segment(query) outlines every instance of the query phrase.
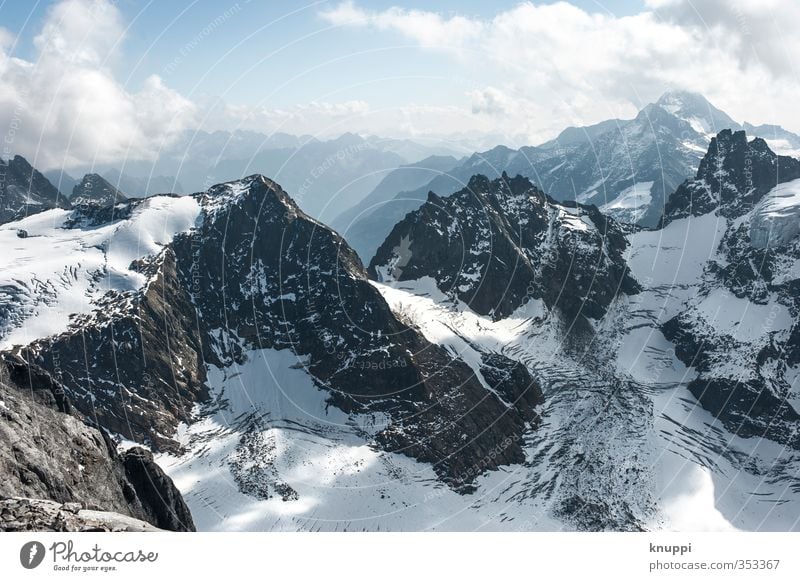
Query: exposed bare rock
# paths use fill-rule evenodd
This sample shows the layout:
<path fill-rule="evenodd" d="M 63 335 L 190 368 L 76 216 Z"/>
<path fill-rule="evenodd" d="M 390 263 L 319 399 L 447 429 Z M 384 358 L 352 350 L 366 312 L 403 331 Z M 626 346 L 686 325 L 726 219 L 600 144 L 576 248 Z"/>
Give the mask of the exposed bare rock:
<path fill-rule="evenodd" d="M 115 445 L 104 432 L 87 425 L 77 417 L 58 410 L 65 406 L 54 399 L 49 406 L 46 398 L 35 394 L 48 394 L 50 389 L 41 389 L 35 382 L 43 377 L 58 390 L 62 389 L 46 372 L 33 366 L 25 373 L 21 360 L 5 356 L 0 363 L 0 498 L 23 497 L 51 500 L 56 503 L 75 503 L 83 509 L 114 512 L 150 522 L 164 529 L 181 531 L 195 530 L 189 511 L 172 482 L 152 460 L 152 456 L 143 449 L 128 450 L 121 456 L 117 454 Z M 34 381 L 12 381 L 21 378 Z"/>
<path fill-rule="evenodd" d="M 0 531 L 9 532 L 37 531 L 48 532 L 155 532 L 161 530 L 148 523 L 119 513 L 84 509 L 77 503 L 59 503 L 51 500 L 33 499 L 16 497 L 0 500 Z"/>

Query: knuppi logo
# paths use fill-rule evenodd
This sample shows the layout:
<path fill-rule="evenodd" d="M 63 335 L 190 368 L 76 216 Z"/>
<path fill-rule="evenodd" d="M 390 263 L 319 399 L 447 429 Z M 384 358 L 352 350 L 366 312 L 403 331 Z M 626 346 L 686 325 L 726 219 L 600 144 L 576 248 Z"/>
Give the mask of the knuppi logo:
<path fill-rule="evenodd" d="M 20 551 L 20 561 L 23 567 L 27 569 L 33 569 L 39 566 L 42 562 L 45 556 L 46 551 L 44 545 L 37 541 L 30 541 L 23 545 Z"/>

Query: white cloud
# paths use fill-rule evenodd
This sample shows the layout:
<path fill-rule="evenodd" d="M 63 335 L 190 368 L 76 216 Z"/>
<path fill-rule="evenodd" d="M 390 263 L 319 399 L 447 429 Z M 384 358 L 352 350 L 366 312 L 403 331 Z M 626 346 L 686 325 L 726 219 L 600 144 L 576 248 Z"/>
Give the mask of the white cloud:
<path fill-rule="evenodd" d="M 792 77 L 797 80 L 800 50 L 800 38 L 797 34 L 797 28 L 800 23 L 800 3 L 790 0 L 738 0 L 734 2 L 723 0 L 696 0 L 690 3 L 685 0 L 647 0 L 659 17 L 672 23 L 708 34 L 736 40 L 729 45 L 736 51 L 736 56 L 742 69 L 765 67 L 776 77 Z"/>
<path fill-rule="evenodd" d="M 470 96 L 472 101 L 472 112 L 476 114 L 484 114 L 500 116 L 510 114 L 513 109 L 512 101 L 504 92 L 492 86 L 488 86 L 482 89 L 473 90 L 468 92 L 468 96 Z"/>
<path fill-rule="evenodd" d="M 522 3 L 487 19 L 400 8 L 373 10 L 347 0 L 320 13 L 323 20 L 340 27 L 380 31 L 393 46 L 399 36 L 417 47 L 447 55 L 452 62 L 435 85 L 436 104 L 426 102 L 426 82 L 421 80 L 416 101 L 387 107 L 357 99 L 335 103 L 320 101 L 278 108 L 267 105 L 233 105 L 218 101 L 191 101 L 167 86 L 159 76 L 151 76 L 139 87 L 124 86 L 112 73 L 125 36 L 125 24 L 115 4 L 108 0 L 60 0 L 49 9 L 39 34 L 34 38 L 35 55 L 29 61 L 13 56 L 15 37 L 0 26 L 0 156 L 22 153 L 39 167 L 82 166 L 152 158 L 186 129 L 244 129 L 268 132 L 308 133 L 328 138 L 348 131 L 398 137 L 494 134 L 492 139 L 508 144 L 537 143 L 549 138 L 568 125 L 586 124 L 609 118 L 632 116 L 637 109 L 671 87 L 699 91 L 740 121 L 781 123 L 800 132 L 800 112 L 797 108 L 800 38 L 794 33 L 800 22 L 800 3 L 795 0 L 647 0 L 647 8 L 637 15 L 616 17 L 608 13 L 589 13 L 564 1 L 548 4 Z M 443 99 L 441 79 L 449 79 L 449 99 Z M 420 58 L 416 47 L 408 57 Z"/>
<path fill-rule="evenodd" d="M 4 51 L 8 51 L 6 50 L 14 44 L 15 36 L 11 32 L 1 26 L 0 27 L 0 55 L 2 55 Z"/>
<path fill-rule="evenodd" d="M 133 92 L 115 80 L 109 66 L 124 37 L 124 27 L 118 9 L 106 0 L 62 0 L 49 9 L 41 31 L 35 38 L 36 59 L 28 61 L 6 55 L 9 44 L 0 42 L 0 119 L 15 119 L 5 136 L 3 156 L 20 153 L 41 168 L 92 164 L 119 160 L 127 157 L 141 159 L 152 157 L 162 145 L 168 143 L 193 122 L 195 107 L 191 102 L 168 88 L 155 76 L 148 78 L 140 90 Z"/>
<path fill-rule="evenodd" d="M 368 11 L 349 1 L 320 14 L 329 22 L 342 26 L 371 27 L 395 32 L 419 44 L 458 56 L 457 62 L 484 88 L 468 92 L 472 110 L 478 115 L 493 114 L 499 127 L 507 131 L 520 130 L 529 133 L 553 133 L 568 123 L 588 123 L 611 117 L 611 113 L 632 115 L 639 106 L 658 97 L 667 88 L 681 88 L 701 92 L 741 121 L 780 122 L 800 131 L 800 110 L 787 107 L 798 99 L 797 57 L 800 53 L 800 38 L 794 33 L 800 22 L 800 4 L 794 0 L 745 0 L 733 3 L 722 0 L 649 0 L 647 10 L 633 16 L 617 17 L 607 13 L 589 13 L 564 1 L 550 4 L 523 3 L 490 19 L 444 17 L 435 13 L 391 8 L 380 12 Z M 532 112 L 543 116 L 532 120 Z"/>
<path fill-rule="evenodd" d="M 416 10 L 410 10 L 394 7 L 382 12 L 367 11 L 356 6 L 352 1 L 348 0 L 331 9 L 323 11 L 321 15 L 324 19 L 335 25 L 372 26 L 381 30 L 393 30 L 401 32 L 412 38 L 424 46 L 432 47 L 447 48 L 461 44 L 480 35 L 483 29 L 483 23 L 461 16 L 446 18 L 432 12 Z"/>
<path fill-rule="evenodd" d="M 63 0 L 51 7 L 41 31 L 33 41 L 43 59 L 52 59 L 77 65 L 101 66 L 113 55 L 124 35 L 124 26 L 119 12 L 114 5 L 103 0 Z"/>

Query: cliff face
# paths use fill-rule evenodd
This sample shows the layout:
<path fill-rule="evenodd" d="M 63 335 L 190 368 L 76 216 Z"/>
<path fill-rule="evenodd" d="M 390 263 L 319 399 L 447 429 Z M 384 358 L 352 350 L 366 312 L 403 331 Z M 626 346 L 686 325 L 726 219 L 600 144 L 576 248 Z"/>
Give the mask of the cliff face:
<path fill-rule="evenodd" d="M 677 219 L 693 216 L 701 216 L 713 211 L 718 211 L 720 216 L 733 219 L 743 216 L 752 210 L 766 194 L 781 184 L 800 178 L 800 161 L 788 156 L 778 155 L 771 150 L 763 139 L 757 138 L 749 141 L 744 131 L 723 130 L 711 140 L 708 151 L 701 161 L 695 177 L 684 182 L 667 200 L 661 223 L 666 225 Z"/>
<path fill-rule="evenodd" d="M 0 498 L 8 499 L 21 497 L 71 505 L 65 509 L 44 505 L 40 511 L 36 503 L 3 503 L 3 526 L 12 530 L 78 530 L 78 510 L 109 511 L 147 522 L 156 527 L 176 531 L 195 530 L 191 515 L 171 481 L 143 449 L 132 449 L 118 455 L 115 445 L 104 432 L 89 426 L 71 414 L 71 406 L 61 387 L 44 371 L 28 367 L 19 359 L 4 356 L 0 363 L 0 460 Z"/>
<path fill-rule="evenodd" d="M 18 155 L 6 162 L 0 159 L 0 224 L 17 220 L 21 218 L 54 208 L 70 208 L 70 202 L 49 182 L 47 178 L 34 168 L 23 158 Z"/>
<path fill-rule="evenodd" d="M 627 245 L 622 228 L 593 207 L 568 203 L 558 204 L 541 192 L 526 178 L 504 176 L 494 181 L 479 175 L 473 177 L 466 188 L 446 198 L 431 193 L 428 200 L 419 210 L 410 213 L 395 227 L 370 263 L 370 275 L 381 281 L 406 281 L 432 277 L 441 291 L 462 301 L 478 313 L 500 319 L 507 317 L 531 299 L 541 299 L 549 309 L 557 309 L 570 320 L 600 319 L 617 293 L 636 293 L 636 283 L 628 276 L 622 254 Z"/>

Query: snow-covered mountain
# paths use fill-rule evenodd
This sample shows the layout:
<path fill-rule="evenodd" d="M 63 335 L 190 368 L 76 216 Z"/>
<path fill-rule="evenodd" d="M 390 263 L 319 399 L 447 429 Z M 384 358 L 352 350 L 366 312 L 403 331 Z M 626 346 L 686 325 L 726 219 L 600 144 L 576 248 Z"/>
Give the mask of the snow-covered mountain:
<path fill-rule="evenodd" d="M 246 130 L 208 132 L 191 130 L 181 135 L 170 146 L 153 153 L 155 159 L 145 160 L 126 159 L 100 166 L 69 168 L 70 173 L 98 173 L 118 188 L 131 196 L 142 197 L 156 193 L 191 193 L 204 191 L 214 184 L 234 180 L 256 173 L 268 175 L 282 183 L 302 209 L 313 217 L 331 223 L 338 214 L 354 206 L 369 194 L 389 172 L 431 156 L 463 155 L 463 147 L 451 147 L 444 143 L 431 143 L 346 133 L 334 138 L 322 139 L 307 135 L 292 135 L 280 132 L 269 134 Z M 53 175 L 53 182 L 66 189 L 66 181 Z"/>
<path fill-rule="evenodd" d="M 36 170 L 23 158 L 18 155 L 6 162 L 0 159 L 0 224 L 13 221 L 39 212 L 54 208 L 70 208 L 70 203 L 41 173 Z"/>
<path fill-rule="evenodd" d="M 696 173 L 669 198 L 667 215 L 654 231 L 621 225 L 590 205 L 556 201 L 523 176 L 473 177 L 451 197 L 433 196 L 395 225 L 367 269 L 340 235 L 304 213 L 279 185 L 259 175 L 217 185 L 193 197 L 156 196 L 105 207 L 54 208 L 0 227 L 4 251 L 0 273 L 0 346 L 8 360 L 37 371 L 29 393 L 64 412 L 107 429 L 129 446 L 131 440 L 147 445 L 181 492 L 199 530 L 698 530 L 797 530 L 800 507 L 796 321 L 799 161 L 775 155 L 763 140 L 724 130 L 712 139 Z"/>
<path fill-rule="evenodd" d="M 397 224 L 370 263 L 371 271 L 379 282 L 414 280 L 429 277 L 436 281 L 440 291 L 465 304 L 478 314 L 497 319 L 505 318 L 532 301 L 548 309 L 557 309 L 575 324 L 585 317 L 600 319 L 613 299 L 620 293 L 636 292 L 637 284 L 628 276 L 622 254 L 626 246 L 623 230 L 593 207 L 570 203 L 556 203 L 522 176 L 511 178 L 504 174 L 499 179 L 491 181 L 483 175 L 474 176 L 463 190 L 443 199 L 430 193 L 428 201 Z"/>
<path fill-rule="evenodd" d="M 256 402 L 276 396 L 253 384 L 237 395 L 236 368 L 268 357 L 280 362 L 274 373 L 293 375 L 312 388 L 309 396 L 326 406 L 335 405 L 363 443 L 428 462 L 439 477 L 455 489 L 468 489 L 478 472 L 466 469 L 480 463 L 483 470 L 522 460 L 522 436 L 537 419 L 541 390 L 523 366 L 497 353 L 465 361 L 427 340 L 397 317 L 369 281 L 358 259 L 337 234 L 305 215 L 276 184 L 257 175 L 189 197 L 156 196 L 111 207 L 81 206 L 75 211 L 53 210 L 2 228 L 10 248 L 4 267 L 4 347 L 52 374 L 79 413 L 115 433 L 163 452 L 180 451 L 179 424 L 194 422 L 197 404 L 209 404 L 215 412 L 251 398 Z M 263 454 L 258 442 L 245 446 L 244 435 L 267 429 L 273 411 L 256 405 L 225 419 L 237 435 L 236 457 L 249 463 Z M 232 458 L 225 459 L 243 492 L 258 489 L 265 499 L 286 488 L 282 480 L 270 480 L 268 469 L 257 484 Z M 50 260 L 30 261 L 54 248 L 60 251 Z M 14 234 L 19 226 L 30 233 L 23 241 Z"/>
<path fill-rule="evenodd" d="M 618 294 L 590 326 L 576 327 L 568 310 L 530 299 L 518 312 L 495 322 L 481 316 L 470 292 L 497 280 L 492 252 L 480 259 L 473 246 L 475 231 L 459 239 L 464 191 L 442 202 L 433 199 L 395 228 L 373 264 L 382 277 L 407 267 L 382 283 L 395 309 L 415 313 L 414 321 L 428 335 L 468 349 L 494 349 L 526 363 L 544 387 L 543 422 L 526 452 L 530 463 L 509 476 L 509 499 L 534 499 L 546 506 L 545 512 L 580 528 L 798 529 L 798 395 L 796 383 L 797 262 L 797 159 L 775 156 L 760 138 L 748 142 L 743 132 L 724 131 L 714 138 L 695 178 L 686 182 L 670 200 L 670 215 L 659 230 L 630 232 L 623 255 L 639 288 Z M 537 278 L 542 284 L 557 278 L 565 295 L 585 290 L 573 282 L 567 269 Z M 598 264 L 593 271 L 601 287 L 608 268 Z M 446 259 L 459 253 L 445 250 L 455 243 L 461 246 L 461 262 Z M 578 243 L 574 263 L 588 276 Z M 501 285 L 495 300 L 502 300 L 514 285 Z M 500 184 L 491 189 L 500 201 L 508 195 Z M 474 274 L 475 281 L 460 288 L 462 274 Z M 499 236 L 486 227 L 483 238 L 494 243 Z M 539 263 L 549 254 L 534 242 Z M 434 200 L 444 211 L 432 216 Z M 504 260 L 501 241 L 497 258 Z M 514 208 L 506 199 L 500 207 Z M 570 228 L 570 218 L 559 229 Z"/>
<path fill-rule="evenodd" d="M 535 147 L 523 147 L 517 150 L 502 146 L 470 156 L 457 166 L 420 187 L 371 200 L 371 207 L 365 209 L 343 234 L 365 260 L 369 260 L 397 221 L 407 213 L 420 207 L 431 190 L 442 198 L 462 189 L 473 175 L 481 174 L 493 179 L 505 172 L 509 175 L 523 175 L 556 200 L 570 200 L 595 205 L 618 221 L 650 227 L 655 226 L 662 215 L 667 197 L 685 180 L 694 174 L 714 135 L 724 129 L 741 129 L 740 125 L 700 95 L 683 91 L 669 91 L 654 103 L 648 104 L 631 120 L 612 119 L 591 126 L 567 128 L 555 139 Z M 776 126 L 750 127 L 753 136 L 761 136 L 790 153 L 800 138 Z"/>
<path fill-rule="evenodd" d="M 85 175 L 80 182 L 73 187 L 72 195 L 69 201 L 76 206 L 84 205 L 111 206 L 123 202 L 127 200 L 127 196 L 122 192 L 101 176 L 93 173 Z"/>
<path fill-rule="evenodd" d="M 695 369 L 698 376 L 687 386 L 704 407 L 716 415 L 731 432 L 746 436 L 766 436 L 789 448 L 800 449 L 797 429 L 800 424 L 800 395 L 795 384 L 795 368 L 799 360 L 797 328 L 798 316 L 797 275 L 794 266 L 798 259 L 800 160 L 774 154 L 760 137 L 748 142 L 744 132 L 723 131 L 714 139 L 695 179 L 684 184 L 670 200 L 664 221 L 669 227 L 693 217 L 715 216 L 720 237 L 719 245 L 711 250 L 696 296 L 662 327 L 665 336 L 675 344 L 677 357 Z"/>

